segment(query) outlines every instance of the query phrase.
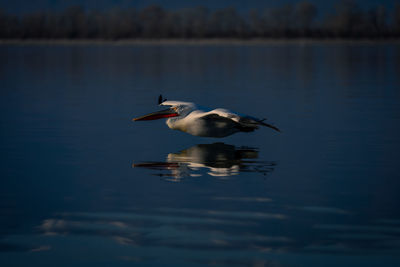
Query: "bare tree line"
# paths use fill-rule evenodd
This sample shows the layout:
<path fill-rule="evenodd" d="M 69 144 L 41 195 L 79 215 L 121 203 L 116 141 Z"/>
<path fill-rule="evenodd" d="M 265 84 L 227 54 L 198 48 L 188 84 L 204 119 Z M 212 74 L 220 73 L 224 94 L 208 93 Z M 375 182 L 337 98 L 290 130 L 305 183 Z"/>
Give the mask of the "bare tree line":
<path fill-rule="evenodd" d="M 19 16 L 5 13 L 0 8 L 0 39 L 109 39 L 162 38 L 238 38 L 242 39 L 253 38 L 385 38 L 400 37 L 400 2 L 396 4 L 394 9 L 389 11 L 382 5 L 370 9 L 365 11 L 352 0 L 342 0 L 335 5 L 333 13 L 317 19 L 318 10 L 312 3 L 305 1 L 262 10 L 251 10 L 246 14 L 240 14 L 236 9 L 231 7 L 215 10 L 210 10 L 204 7 L 187 8 L 176 10 L 166 10 L 159 6 L 152 5 L 139 10 L 133 8 L 129 9 L 114 8 L 104 12 L 94 11 L 85 11 L 81 6 L 72 6 L 61 12 L 38 12 Z"/>

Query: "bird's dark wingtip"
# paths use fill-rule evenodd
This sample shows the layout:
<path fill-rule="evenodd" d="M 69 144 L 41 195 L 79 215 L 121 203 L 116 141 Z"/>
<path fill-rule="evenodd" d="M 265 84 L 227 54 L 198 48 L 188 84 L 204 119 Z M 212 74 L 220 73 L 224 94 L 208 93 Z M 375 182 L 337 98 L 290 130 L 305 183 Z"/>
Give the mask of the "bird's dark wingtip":
<path fill-rule="evenodd" d="M 158 105 L 160 105 L 168 99 L 164 98 L 164 100 L 162 94 L 160 94 L 158 98 Z"/>
<path fill-rule="evenodd" d="M 259 120 L 259 124 L 260 124 L 267 127 L 271 128 L 277 131 L 278 132 L 282 133 L 282 131 L 278 128 L 275 126 L 264 122 L 265 119 L 264 119 L 260 121 Z"/>

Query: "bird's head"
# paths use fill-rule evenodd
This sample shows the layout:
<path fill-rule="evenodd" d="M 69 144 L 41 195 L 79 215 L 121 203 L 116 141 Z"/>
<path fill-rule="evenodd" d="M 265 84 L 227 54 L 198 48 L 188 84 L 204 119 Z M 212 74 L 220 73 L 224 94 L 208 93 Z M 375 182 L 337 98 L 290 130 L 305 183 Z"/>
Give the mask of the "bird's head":
<path fill-rule="evenodd" d="M 133 119 L 133 121 L 155 120 L 158 119 L 167 118 L 180 117 L 184 117 L 187 115 L 196 108 L 196 107 L 194 103 L 178 101 L 164 101 L 159 103 L 160 107 L 161 106 L 169 107 L 168 108 L 138 117 Z"/>

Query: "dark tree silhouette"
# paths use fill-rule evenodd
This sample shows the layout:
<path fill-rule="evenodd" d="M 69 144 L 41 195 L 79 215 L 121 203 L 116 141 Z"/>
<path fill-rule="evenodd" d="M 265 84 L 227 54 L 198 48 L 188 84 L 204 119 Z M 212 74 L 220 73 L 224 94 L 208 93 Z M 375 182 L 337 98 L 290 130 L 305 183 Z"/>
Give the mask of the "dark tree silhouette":
<path fill-rule="evenodd" d="M 378 6 L 374 8 L 373 8 L 368 11 L 366 22 L 367 23 L 366 28 L 368 28 L 370 32 L 368 33 L 371 35 L 379 36 L 381 37 L 387 34 L 387 25 L 386 16 L 387 18 L 386 10 L 384 6 Z"/>
<path fill-rule="evenodd" d="M 317 15 L 317 9 L 312 3 L 305 1 L 298 3 L 295 8 L 295 20 L 297 23 L 297 29 L 299 29 L 301 34 L 307 36 L 311 35 L 310 34 L 310 30 L 312 29 L 314 21 Z"/>
<path fill-rule="evenodd" d="M 76 38 L 81 38 L 86 37 L 86 16 L 84 11 L 82 7 L 78 6 L 73 6 L 68 8 L 67 8 L 63 15 L 62 16 L 61 22 L 65 31 L 67 38 L 75 39 Z"/>
<path fill-rule="evenodd" d="M 393 16 L 393 29 L 394 33 L 396 36 L 400 36 L 400 2 L 397 2 L 395 6 Z"/>
<path fill-rule="evenodd" d="M 281 7 L 273 8 L 267 10 L 266 19 L 266 23 L 270 31 L 274 37 L 289 37 L 293 34 L 294 24 L 294 8 L 292 4 L 287 4 Z"/>
<path fill-rule="evenodd" d="M 327 19 L 327 29 L 331 31 L 335 36 L 342 37 L 362 37 L 365 32 L 365 23 L 362 11 L 354 0 L 342 0 L 336 6 L 336 14 Z"/>
<path fill-rule="evenodd" d="M 143 38 L 246 38 L 296 38 L 300 37 L 325 38 L 383 38 L 400 37 L 400 2 L 396 4 L 393 10 L 387 11 L 382 4 L 364 11 L 354 0 L 340 0 L 335 7 L 334 12 L 317 20 L 318 10 L 313 4 L 305 0 L 292 5 L 288 4 L 272 8 L 262 9 L 253 9 L 246 15 L 238 13 L 235 8 L 231 7 L 213 10 L 202 7 L 185 8 L 177 10 L 166 10 L 156 5 L 151 5 L 140 10 L 115 8 L 104 11 L 87 11 L 79 6 L 72 6 L 60 12 L 35 12 L 19 16 L 7 13 L 0 9 L 0 39 L 108 39 L 113 40 Z"/>
<path fill-rule="evenodd" d="M 252 36 L 265 37 L 267 32 L 266 31 L 266 25 L 265 21 L 261 16 L 259 13 L 259 11 L 255 9 L 251 9 L 248 16 L 249 18 L 249 34 Z"/>
<path fill-rule="evenodd" d="M 208 28 L 211 36 L 216 37 L 231 37 L 235 36 L 240 38 L 245 37 L 246 26 L 242 18 L 238 14 L 234 8 L 230 7 L 228 8 L 220 9 L 213 13 L 210 19 Z"/>
<path fill-rule="evenodd" d="M 140 23 L 140 27 L 141 33 L 143 37 L 152 38 L 159 38 L 166 37 L 166 26 L 164 22 L 166 15 L 165 11 L 161 7 L 153 5 L 143 9 L 139 14 Z"/>

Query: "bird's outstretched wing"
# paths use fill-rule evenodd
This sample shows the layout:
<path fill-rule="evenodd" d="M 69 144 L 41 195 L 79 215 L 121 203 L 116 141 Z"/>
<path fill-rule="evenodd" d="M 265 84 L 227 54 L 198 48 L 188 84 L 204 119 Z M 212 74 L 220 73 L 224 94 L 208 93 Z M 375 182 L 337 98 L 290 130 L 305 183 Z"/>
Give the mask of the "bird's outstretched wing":
<path fill-rule="evenodd" d="M 275 126 L 264 122 L 264 118 L 263 120 L 258 121 L 259 124 L 273 129 L 279 132 L 281 132 L 280 129 L 279 129 Z"/>
<path fill-rule="evenodd" d="M 236 126 L 240 131 L 249 132 L 253 131 L 257 129 L 259 125 L 265 126 L 273 129 L 279 132 L 281 131 L 278 128 L 273 125 L 269 124 L 265 122 L 264 123 L 265 119 L 259 119 L 251 116 L 245 115 L 240 115 L 238 114 L 225 109 L 216 109 L 212 111 L 211 111 L 209 115 L 206 116 L 215 115 L 222 117 L 217 119 L 222 120 L 222 118 L 231 120 L 236 123 L 237 123 Z M 216 118 L 217 117 L 213 116 L 215 120 Z"/>
<path fill-rule="evenodd" d="M 279 132 L 281 132 L 277 127 L 271 124 L 266 123 L 265 120 L 266 119 L 258 119 L 254 117 L 249 116 L 245 116 L 240 118 L 240 122 L 242 122 L 244 124 L 249 125 L 247 124 L 251 125 L 253 124 L 260 125 L 271 128 Z"/>
<path fill-rule="evenodd" d="M 210 113 L 204 116 L 202 116 L 202 118 L 208 125 L 213 124 L 214 127 L 225 127 L 229 125 L 229 127 L 238 129 L 239 131 L 246 132 L 251 132 L 257 129 L 258 129 L 258 123 L 253 121 L 248 120 L 244 120 L 240 118 L 235 114 L 231 113 L 232 114 L 228 114 L 224 113 L 225 114 L 211 112 Z"/>

